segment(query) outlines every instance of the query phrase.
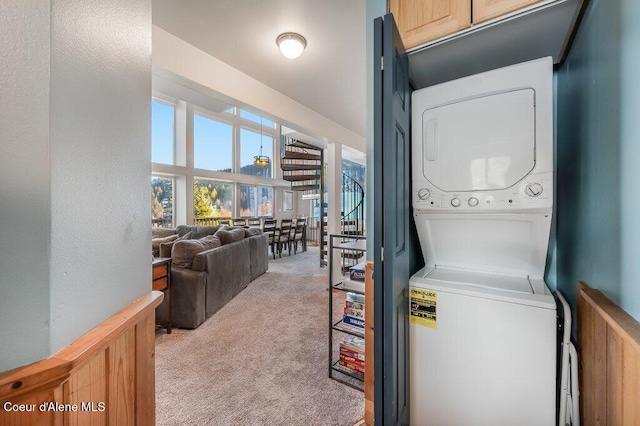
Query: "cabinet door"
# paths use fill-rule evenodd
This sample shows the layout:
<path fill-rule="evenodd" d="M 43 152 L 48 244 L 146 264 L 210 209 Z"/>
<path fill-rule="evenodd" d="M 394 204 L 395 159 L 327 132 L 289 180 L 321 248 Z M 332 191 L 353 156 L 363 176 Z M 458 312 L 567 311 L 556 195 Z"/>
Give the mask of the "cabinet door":
<path fill-rule="evenodd" d="M 409 49 L 471 26 L 471 0 L 389 0 L 389 8 L 396 21 L 405 48 Z"/>
<path fill-rule="evenodd" d="M 544 0 L 473 0 L 473 23 L 479 23 L 511 12 L 531 5 L 542 1 Z"/>

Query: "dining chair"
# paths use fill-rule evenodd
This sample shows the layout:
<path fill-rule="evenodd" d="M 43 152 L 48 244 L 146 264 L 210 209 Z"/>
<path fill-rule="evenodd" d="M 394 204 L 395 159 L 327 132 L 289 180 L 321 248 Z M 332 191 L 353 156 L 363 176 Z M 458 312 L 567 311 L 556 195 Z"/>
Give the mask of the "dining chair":
<path fill-rule="evenodd" d="M 277 223 L 275 219 L 264 219 L 262 227 L 263 233 L 268 236 L 268 244 L 271 249 L 272 254 L 274 259 L 276 254 L 276 241 Z"/>
<path fill-rule="evenodd" d="M 247 222 L 247 219 L 245 218 L 233 218 L 232 221 L 232 225 L 235 226 L 242 226 L 242 227 L 246 226 Z"/>
<path fill-rule="evenodd" d="M 290 255 L 292 239 L 292 231 L 296 231 L 293 226 L 292 219 L 282 219 L 276 237 L 276 244 L 280 258 L 282 255 L 282 250 L 286 245 L 289 256 Z"/>
<path fill-rule="evenodd" d="M 298 218 L 295 223 L 295 227 L 294 229 L 292 242 L 294 250 L 294 254 L 297 254 L 297 247 L 298 243 L 300 243 L 302 251 L 306 251 L 306 244 L 304 239 L 306 232 L 306 217 L 304 218 Z"/>
<path fill-rule="evenodd" d="M 254 218 L 249 218 L 247 222 L 248 226 L 253 227 L 261 227 L 261 219 L 258 217 L 252 217 Z"/>
<path fill-rule="evenodd" d="M 217 220 L 217 224 L 220 225 L 231 225 L 231 218 L 218 218 Z"/>

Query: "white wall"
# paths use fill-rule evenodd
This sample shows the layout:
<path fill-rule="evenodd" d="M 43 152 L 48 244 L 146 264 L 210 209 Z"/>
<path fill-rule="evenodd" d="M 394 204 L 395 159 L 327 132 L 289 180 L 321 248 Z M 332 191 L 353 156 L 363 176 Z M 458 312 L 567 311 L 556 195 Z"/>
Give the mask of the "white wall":
<path fill-rule="evenodd" d="M 0 309 L 0 371 L 31 362 L 53 353 L 82 335 L 150 290 L 151 267 L 149 214 L 150 208 L 149 188 L 151 171 L 150 127 L 151 78 L 151 1 L 23 0 L 0 4 L 0 49 L 3 53 L 0 75 L 9 76 L 9 84 L 1 85 L 0 130 L 1 139 L 0 172 L 3 200 L 1 204 Z"/>
<path fill-rule="evenodd" d="M 0 372 L 42 358 L 49 353 L 49 307 L 48 266 L 50 206 L 48 137 L 49 133 L 49 3 L 41 0 L 16 0 L 0 3 L 0 74 L 2 82 L 0 86 L 0 185 L 0 343 Z"/>

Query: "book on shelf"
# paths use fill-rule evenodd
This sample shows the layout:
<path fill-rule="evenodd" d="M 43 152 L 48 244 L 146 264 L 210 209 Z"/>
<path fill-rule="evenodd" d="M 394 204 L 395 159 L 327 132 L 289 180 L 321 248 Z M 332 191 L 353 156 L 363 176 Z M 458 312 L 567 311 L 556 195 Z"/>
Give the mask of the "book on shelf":
<path fill-rule="evenodd" d="M 363 262 L 353 266 L 349 269 L 350 275 L 350 280 L 355 281 L 364 282 L 365 280 L 365 262 Z"/>
<path fill-rule="evenodd" d="M 345 302 L 345 307 L 353 308 L 356 309 L 360 309 L 364 310 L 364 303 L 354 302 L 347 300 Z"/>
<path fill-rule="evenodd" d="M 349 336 L 343 336 L 340 343 L 340 348 L 344 347 L 352 350 L 358 352 L 364 353 L 365 343 L 364 339 L 360 337 L 348 335 Z"/>
<path fill-rule="evenodd" d="M 362 318 L 354 317 L 350 315 L 344 315 L 343 318 L 343 322 L 346 324 L 357 327 L 363 329 L 364 327 L 364 319 Z"/>
<path fill-rule="evenodd" d="M 365 299 L 364 295 L 351 292 L 347 292 L 346 295 L 346 301 L 353 302 L 355 302 L 363 304 L 365 303 Z"/>
<path fill-rule="evenodd" d="M 365 361 L 365 356 L 363 353 L 357 352 L 353 350 L 345 348 L 346 347 L 341 347 L 340 350 L 340 355 L 343 356 L 355 359 L 355 360 L 359 360 L 363 362 Z"/>
<path fill-rule="evenodd" d="M 361 360 L 341 354 L 339 359 L 346 363 L 364 368 L 365 364 L 363 360 Z"/>
<path fill-rule="evenodd" d="M 364 366 L 355 364 L 341 360 L 340 359 L 339 364 L 342 366 L 348 369 L 355 371 L 355 372 L 364 373 Z"/>

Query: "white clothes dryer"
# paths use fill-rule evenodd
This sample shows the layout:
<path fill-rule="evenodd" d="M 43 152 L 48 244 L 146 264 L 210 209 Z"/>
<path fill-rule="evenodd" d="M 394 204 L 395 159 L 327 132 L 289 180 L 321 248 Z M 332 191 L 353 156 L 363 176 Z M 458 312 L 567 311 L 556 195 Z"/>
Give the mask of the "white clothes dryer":
<path fill-rule="evenodd" d="M 413 425 L 554 425 L 556 417 L 556 302 L 543 279 L 544 275 L 553 203 L 553 119 L 551 58 L 544 58 L 441 84 L 414 92 L 412 100 L 412 120 L 413 212 L 426 266 L 410 278 L 410 418 Z"/>

